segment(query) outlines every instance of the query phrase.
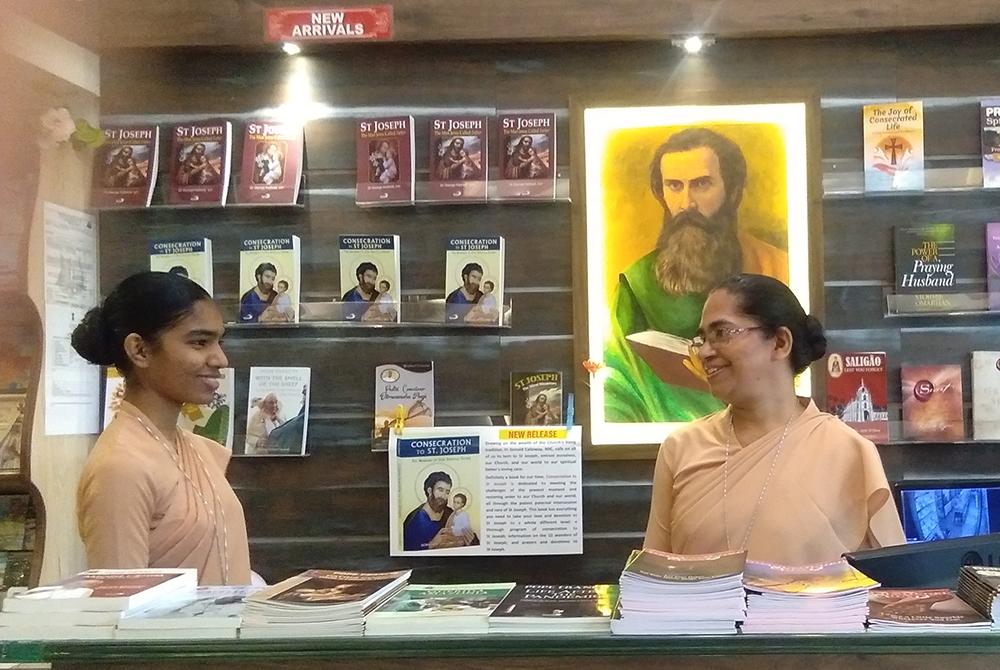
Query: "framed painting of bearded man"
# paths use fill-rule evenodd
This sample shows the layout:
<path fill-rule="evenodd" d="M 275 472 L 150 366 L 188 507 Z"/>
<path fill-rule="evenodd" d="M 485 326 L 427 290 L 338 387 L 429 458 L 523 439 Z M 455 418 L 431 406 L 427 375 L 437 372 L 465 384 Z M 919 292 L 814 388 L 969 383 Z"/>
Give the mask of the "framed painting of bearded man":
<path fill-rule="evenodd" d="M 741 272 L 768 274 L 788 284 L 807 311 L 817 315 L 823 282 L 810 280 L 821 268 L 819 212 L 809 204 L 820 195 L 815 99 L 804 97 L 799 101 L 740 104 L 617 106 L 574 100 L 571 109 L 574 225 L 574 285 L 576 354 L 583 363 L 578 373 L 577 394 L 591 456 L 653 455 L 654 450 L 627 445 L 658 445 L 674 427 L 724 408 L 712 395 L 690 338 L 696 334 L 707 294 L 725 278 Z M 810 395 L 809 371 L 797 380 L 800 395 Z"/>

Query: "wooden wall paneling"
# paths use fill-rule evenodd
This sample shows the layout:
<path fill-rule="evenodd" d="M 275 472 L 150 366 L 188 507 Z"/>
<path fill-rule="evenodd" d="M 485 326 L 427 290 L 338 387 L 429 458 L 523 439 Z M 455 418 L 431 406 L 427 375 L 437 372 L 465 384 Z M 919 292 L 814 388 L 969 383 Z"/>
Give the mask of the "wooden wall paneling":
<path fill-rule="evenodd" d="M 895 4 L 874 4 L 861 0 L 841 0 L 835 4 L 818 0 L 774 0 L 765 4 L 714 0 L 684 0 L 672 3 L 651 4 L 633 0 L 617 0 L 613 2 L 554 0 L 541 4 L 520 0 L 500 3 L 478 0 L 457 5 L 444 0 L 398 0 L 393 3 L 395 41 L 407 42 L 592 40 L 662 40 L 694 33 L 726 38 L 771 35 L 805 35 L 868 32 L 901 28 L 933 28 L 1000 22 L 1000 11 L 988 0 L 974 0 L 951 7 L 928 3 L 907 6 L 904 12 Z M 264 11 L 272 2 L 209 3 L 187 0 L 159 3 L 152 0 L 105 0 L 100 5 L 104 44 L 108 47 L 238 45 L 247 48 L 264 48 Z M 330 1 L 315 3 L 311 6 L 341 6 Z"/>

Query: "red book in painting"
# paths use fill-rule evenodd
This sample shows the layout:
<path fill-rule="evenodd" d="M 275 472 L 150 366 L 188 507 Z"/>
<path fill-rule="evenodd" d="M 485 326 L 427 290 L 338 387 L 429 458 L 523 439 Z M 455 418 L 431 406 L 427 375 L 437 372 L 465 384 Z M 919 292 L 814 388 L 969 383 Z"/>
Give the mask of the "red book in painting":
<path fill-rule="evenodd" d="M 287 205 L 297 201 L 303 166 L 303 128 L 301 124 L 266 120 L 248 121 L 245 127 L 238 199 L 240 203 Z"/>
<path fill-rule="evenodd" d="M 370 206 L 412 204 L 414 200 L 414 145 L 413 120 L 411 116 L 363 119 L 357 121 L 357 180 L 356 203 L 360 206 Z"/>
<path fill-rule="evenodd" d="M 502 199 L 551 199 L 555 197 L 556 147 L 555 114 L 546 112 L 526 113 L 500 114 L 499 120 L 500 141 L 498 150 L 500 171 L 498 183 L 498 196 Z"/>
<path fill-rule="evenodd" d="M 158 162 L 159 128 L 155 126 L 109 126 L 104 129 L 105 143 L 96 150 L 93 171 L 93 185 L 92 198 L 94 207 L 99 209 L 112 208 L 146 207 L 150 204 L 156 179 Z"/>
<path fill-rule="evenodd" d="M 487 134 L 488 122 L 487 117 L 448 117 L 433 117 L 430 121 L 429 187 L 430 199 L 438 201 L 485 201 L 487 196 Z"/>
<path fill-rule="evenodd" d="M 231 142 L 232 127 L 230 121 L 215 120 L 177 124 L 173 127 L 171 137 L 170 178 L 167 198 L 168 204 L 191 205 L 225 205 L 230 172 Z"/>
<path fill-rule="evenodd" d="M 963 439 L 965 435 L 962 399 L 962 384 L 961 367 L 957 365 L 925 365 L 919 366 L 903 365 L 901 369 L 903 422 L 903 438 L 912 440 L 945 442 Z"/>
<path fill-rule="evenodd" d="M 842 352 L 830 354 L 827 361 L 827 410 L 873 442 L 885 443 L 889 438 L 888 427 L 886 364 L 886 354 L 882 352 Z"/>

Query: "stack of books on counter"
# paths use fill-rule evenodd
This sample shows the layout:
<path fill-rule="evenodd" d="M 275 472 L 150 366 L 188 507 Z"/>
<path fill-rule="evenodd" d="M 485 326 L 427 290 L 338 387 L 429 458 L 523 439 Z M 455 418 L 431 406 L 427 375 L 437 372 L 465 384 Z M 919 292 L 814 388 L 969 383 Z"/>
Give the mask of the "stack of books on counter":
<path fill-rule="evenodd" d="M 870 590 L 869 597 L 868 631 L 875 633 L 964 633 L 987 632 L 991 631 L 991 621 L 949 589 L 885 589 L 878 588 Z"/>
<path fill-rule="evenodd" d="M 745 633 L 807 633 L 864 632 L 868 611 L 869 590 L 880 585 L 842 560 L 801 566 L 789 566 L 747 561 L 743 582 L 747 592 L 747 616 L 740 629 Z"/>
<path fill-rule="evenodd" d="M 197 587 L 197 572 L 193 569 L 150 569 L 118 570 L 101 569 L 86 571 L 51 585 L 27 590 L 12 589 L 3 601 L 0 617 L 0 640 L 50 640 L 113 639 L 116 627 L 122 617 L 144 609 L 193 597 Z"/>
<path fill-rule="evenodd" d="M 679 555 L 645 549 L 632 552 L 620 579 L 620 597 L 610 623 L 612 633 L 626 635 L 707 634 L 736 634 L 737 622 L 743 619 L 746 609 L 742 582 L 746 551 L 740 551 L 698 555 Z"/>
<path fill-rule="evenodd" d="M 363 635 L 365 616 L 407 584 L 411 571 L 363 572 L 324 570 L 309 570 L 260 591 L 246 598 L 240 634 L 241 638 L 325 637 Z"/>
<path fill-rule="evenodd" d="M 1000 567 L 980 566 L 969 565 L 961 567 L 957 592 L 960 597 L 975 608 L 980 614 L 992 620 L 994 630 L 1000 629 Z"/>
<path fill-rule="evenodd" d="M 170 602 L 144 610 L 124 614 L 116 627 L 115 638 L 124 640 L 201 639 L 236 639 L 241 624 L 245 598 L 260 591 L 263 587 L 251 586 L 199 586 L 194 597 Z"/>
<path fill-rule="evenodd" d="M 501 602 L 489 617 L 489 633 L 556 634 L 589 633 L 608 633 L 610 616 L 618 597 L 618 585 L 517 585 Z"/>
<path fill-rule="evenodd" d="M 489 616 L 515 587 L 515 583 L 482 583 L 476 584 L 442 585 L 408 585 L 367 616 L 364 634 L 375 636 L 405 636 L 431 634 L 439 634 L 446 631 L 450 634 L 485 634 L 489 632 Z"/>

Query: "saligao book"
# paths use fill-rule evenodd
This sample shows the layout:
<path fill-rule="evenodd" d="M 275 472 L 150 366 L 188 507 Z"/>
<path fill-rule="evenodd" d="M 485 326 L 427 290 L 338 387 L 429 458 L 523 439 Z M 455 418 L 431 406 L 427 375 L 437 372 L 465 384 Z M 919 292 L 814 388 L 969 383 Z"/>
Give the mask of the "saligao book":
<path fill-rule="evenodd" d="M 404 427 L 434 427 L 434 369 L 433 362 L 410 362 L 408 363 L 386 364 L 375 367 L 375 392 L 374 409 L 375 419 L 373 433 L 373 450 L 384 451 L 388 449 L 389 435 L 391 429 L 397 420 L 402 420 Z"/>
<path fill-rule="evenodd" d="M 169 598 L 182 598 L 194 596 L 197 585 L 197 571 L 193 569 L 151 569 L 126 570 L 104 569 L 88 570 L 47 586 L 34 588 L 5 598 L 2 605 L 3 612 L 48 613 L 64 611 L 81 611 L 100 612 L 133 610 Z"/>
<path fill-rule="evenodd" d="M 244 238 L 240 242 L 240 289 L 239 322 L 244 323 L 295 323 L 299 322 L 300 278 L 300 243 L 298 235 Z"/>
<path fill-rule="evenodd" d="M 410 635 L 447 630 L 457 634 L 483 634 L 488 632 L 490 615 L 515 586 L 514 582 L 443 585 L 408 585 L 369 614 L 366 621 L 366 635 Z"/>
<path fill-rule="evenodd" d="M 212 249 L 212 241 L 207 238 L 176 240 L 151 240 L 149 244 L 150 270 L 177 274 L 188 278 L 202 286 L 212 296 L 214 291 Z"/>
<path fill-rule="evenodd" d="M 692 347 L 692 341 L 674 334 L 651 330 L 647 330 L 626 336 L 626 340 L 634 351 L 664 383 L 709 393 L 707 378 L 696 351 Z"/>
<path fill-rule="evenodd" d="M 972 404 L 973 438 L 977 440 L 988 439 L 1000 439 L 1000 351 L 973 351 L 971 368 L 972 380 Z"/>
<path fill-rule="evenodd" d="M 510 375 L 510 399 L 511 425 L 517 426 L 542 425 L 560 425 L 562 421 L 562 374 L 555 371 L 541 372 L 515 372 Z"/>
<path fill-rule="evenodd" d="M 919 190 L 924 188 L 924 151 L 922 102 L 918 101 L 865 105 L 863 113 L 864 133 L 864 170 L 866 191 Z"/>
<path fill-rule="evenodd" d="M 842 420 L 863 436 L 874 442 L 885 442 L 889 440 L 886 362 L 886 352 L 834 352 L 829 355 L 827 361 L 827 411 Z"/>
<path fill-rule="evenodd" d="M 0 471 L 9 472 L 16 472 L 20 470 L 21 460 L 21 449 L 24 424 L 24 415 L 28 396 L 24 393 L 0 393 Z"/>
<path fill-rule="evenodd" d="M 105 143 L 96 150 L 94 155 L 92 200 L 94 207 L 99 209 L 114 208 L 144 207 L 150 205 L 156 181 L 158 165 L 159 131 L 158 126 L 109 126 L 104 128 Z"/>
<path fill-rule="evenodd" d="M 238 198 L 239 203 L 279 205 L 295 204 L 298 198 L 303 166 L 303 128 L 301 124 L 271 120 L 253 120 L 246 123 L 244 130 L 243 149 Z"/>
<path fill-rule="evenodd" d="M 1000 310 L 1000 222 L 992 222 L 986 224 L 986 249 L 988 305 L 990 310 Z"/>
<path fill-rule="evenodd" d="M 453 237 L 448 239 L 446 252 L 445 313 L 446 322 L 456 324 L 502 325 L 504 304 L 503 298 L 504 284 L 504 238 L 496 236 L 484 237 Z"/>
<path fill-rule="evenodd" d="M 963 439 L 965 435 L 962 396 L 962 386 L 961 365 L 901 365 L 903 439 L 948 442 Z"/>
<path fill-rule="evenodd" d="M 368 118 L 358 120 L 356 128 L 357 179 L 356 202 L 359 206 L 392 205 L 412 204 L 415 198 L 414 157 L 414 139 L 413 118 L 409 116 L 386 118 Z"/>
<path fill-rule="evenodd" d="M 197 205 L 225 205 L 227 197 L 231 164 L 232 128 L 230 121 L 216 119 L 206 121 L 176 124 L 172 129 L 171 140 L 170 171 L 167 198 L 168 204 Z"/>
<path fill-rule="evenodd" d="M 499 177 L 497 185 L 497 194 L 500 199 L 553 199 L 555 195 L 556 171 L 556 135 L 555 114 L 547 112 L 526 112 L 522 113 L 507 113 L 499 115 Z"/>
<path fill-rule="evenodd" d="M 894 230 L 895 287 L 898 301 L 900 295 L 913 295 L 904 311 L 947 311 L 957 308 L 959 297 L 950 295 L 955 293 L 957 286 L 954 225 L 949 223 L 939 223 L 914 226 L 897 226 Z"/>
<path fill-rule="evenodd" d="M 244 455 L 305 455 L 308 420 L 310 381 L 310 367 L 250 367 L 246 436 L 244 450 Z"/>
<path fill-rule="evenodd" d="M 431 201 L 485 201 L 487 197 L 488 147 L 488 118 L 483 116 L 445 116 L 430 118 L 429 190 Z"/>
<path fill-rule="evenodd" d="M 981 101 L 981 139 L 983 184 L 984 188 L 1000 188 L 1000 99 L 987 99 Z"/>
<path fill-rule="evenodd" d="M 400 323 L 400 248 L 398 235 L 341 235 L 339 239 L 340 281 L 341 299 L 343 303 L 343 318 L 347 321 L 381 323 Z"/>
<path fill-rule="evenodd" d="M 189 403 L 182 405 L 178 420 L 179 426 L 196 434 L 212 440 L 229 449 L 233 447 L 234 401 L 234 368 L 222 368 L 220 372 L 219 386 L 211 402 L 205 405 L 196 405 Z M 110 366 L 105 369 L 104 399 L 103 410 L 103 425 L 105 429 L 117 413 L 125 393 L 125 379 L 115 367 Z"/>

